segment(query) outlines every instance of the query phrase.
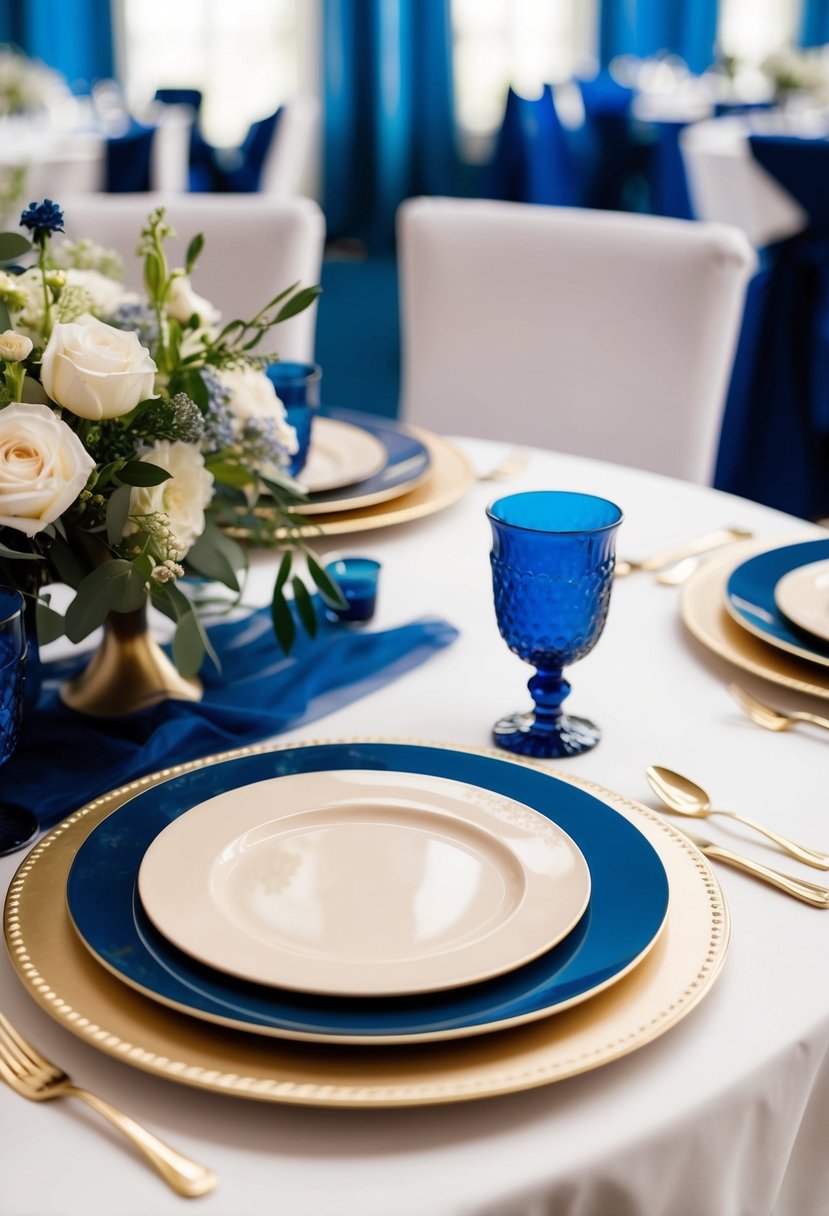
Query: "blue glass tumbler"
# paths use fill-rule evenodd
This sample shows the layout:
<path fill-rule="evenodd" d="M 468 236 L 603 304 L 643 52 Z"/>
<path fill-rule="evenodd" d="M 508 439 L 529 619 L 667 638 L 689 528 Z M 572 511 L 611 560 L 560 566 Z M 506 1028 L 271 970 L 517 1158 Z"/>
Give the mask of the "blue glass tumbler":
<path fill-rule="evenodd" d="M 10 759 L 17 746 L 22 718 L 27 647 L 24 620 L 24 598 L 18 590 L 0 586 L 0 767 Z M 0 856 L 24 847 L 38 831 L 37 819 L 26 809 L 0 802 Z"/>
<path fill-rule="evenodd" d="M 298 449 L 288 469 L 292 476 L 297 476 L 306 463 L 311 440 L 314 412 L 320 404 L 320 391 L 321 369 L 317 364 L 297 362 L 281 361 L 268 366 L 267 373 L 285 407 L 287 420 L 297 433 Z"/>
<path fill-rule="evenodd" d="M 534 702 L 533 710 L 504 717 L 494 727 L 493 737 L 498 747 L 537 758 L 556 758 L 580 754 L 596 745 L 601 733 L 592 722 L 563 713 L 561 705 L 571 690 L 562 669 L 590 653 L 603 630 L 608 610 L 614 570 L 616 533 L 623 517 L 619 508 L 607 500 L 579 493 L 540 491 L 512 495 L 497 500 L 487 511 L 493 534 L 491 561 L 496 616 L 501 635 L 514 653 L 537 669 L 528 686 Z"/>
<path fill-rule="evenodd" d="M 326 614 L 330 620 L 355 623 L 367 622 L 373 618 L 376 610 L 377 591 L 381 563 L 374 559 L 365 557 L 354 556 L 337 558 L 326 565 L 326 570 L 335 580 L 343 597 L 346 602 L 344 606 L 326 605 Z"/>

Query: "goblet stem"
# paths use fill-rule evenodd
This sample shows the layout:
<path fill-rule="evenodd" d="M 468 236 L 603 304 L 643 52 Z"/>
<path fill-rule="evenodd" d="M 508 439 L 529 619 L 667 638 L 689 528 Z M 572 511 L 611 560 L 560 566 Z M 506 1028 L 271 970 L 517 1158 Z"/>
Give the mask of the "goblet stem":
<path fill-rule="evenodd" d="M 549 670 L 539 669 L 527 684 L 535 705 L 534 730 L 543 733 L 559 733 L 562 714 L 561 705 L 570 692 L 571 686 L 563 676 L 562 670 Z"/>

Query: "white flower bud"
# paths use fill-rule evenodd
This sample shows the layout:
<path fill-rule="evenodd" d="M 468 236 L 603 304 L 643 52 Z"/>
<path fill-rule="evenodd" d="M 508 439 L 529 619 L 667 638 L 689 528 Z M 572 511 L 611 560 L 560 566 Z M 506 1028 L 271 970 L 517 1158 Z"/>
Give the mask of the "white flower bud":
<path fill-rule="evenodd" d="M 0 334 L 0 357 L 9 362 L 20 362 L 26 359 L 33 349 L 33 343 L 31 339 L 24 335 L 13 330 L 8 330 Z"/>

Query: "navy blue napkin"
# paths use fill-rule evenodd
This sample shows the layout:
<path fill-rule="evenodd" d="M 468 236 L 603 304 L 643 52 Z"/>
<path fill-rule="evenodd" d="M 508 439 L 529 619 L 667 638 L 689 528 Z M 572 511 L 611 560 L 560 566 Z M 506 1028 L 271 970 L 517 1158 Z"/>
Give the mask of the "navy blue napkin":
<path fill-rule="evenodd" d="M 385 631 L 365 632 L 321 621 L 316 639 L 310 639 L 299 630 L 292 654 L 286 659 L 275 642 L 268 608 L 241 619 L 213 626 L 208 632 L 222 667 L 218 673 L 208 661 L 202 674 L 205 695 L 200 703 L 169 701 L 127 717 L 103 720 L 78 714 L 62 706 L 57 686 L 84 665 L 88 656 L 44 663 L 43 684 L 36 711 L 24 720 L 21 743 L 13 759 L 0 772 L 1 799 L 31 809 L 46 828 L 103 792 L 170 765 L 246 745 L 323 716 L 387 684 L 454 641 L 458 630 L 442 619 L 425 619 Z"/>

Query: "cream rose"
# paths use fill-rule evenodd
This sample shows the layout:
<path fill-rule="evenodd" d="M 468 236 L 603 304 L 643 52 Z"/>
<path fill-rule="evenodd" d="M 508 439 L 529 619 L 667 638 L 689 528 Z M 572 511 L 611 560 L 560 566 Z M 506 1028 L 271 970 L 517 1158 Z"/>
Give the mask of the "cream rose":
<path fill-rule="evenodd" d="M 139 459 L 166 469 L 171 475 L 170 479 L 156 486 L 133 488 L 131 495 L 130 516 L 139 516 L 166 513 L 170 520 L 170 529 L 181 547 L 183 556 L 205 529 L 205 509 L 213 497 L 213 475 L 206 470 L 203 458 L 196 446 L 182 442 L 159 441 L 140 455 Z M 135 532 L 138 527 L 131 519 L 125 528 L 125 536 Z"/>
<path fill-rule="evenodd" d="M 0 334 L 0 357 L 8 362 L 20 362 L 26 359 L 33 349 L 33 343 L 30 338 L 13 330 L 8 330 Z"/>
<path fill-rule="evenodd" d="M 141 345 L 135 333 L 121 331 L 87 315 L 71 323 L 56 324 L 43 354 L 41 381 L 51 399 L 81 417 L 95 421 L 125 415 L 141 401 L 154 396 L 154 379 L 157 369 L 147 349 Z"/>
<path fill-rule="evenodd" d="M 208 300 L 194 292 L 189 276 L 182 270 L 177 270 L 170 286 L 166 306 L 167 313 L 173 318 L 184 324 L 195 314 L 203 326 L 212 326 L 220 320 L 221 314 Z"/>
<path fill-rule="evenodd" d="M 284 406 L 271 381 L 265 373 L 249 366 L 220 370 L 215 373 L 217 378 L 230 397 L 230 407 L 234 416 L 237 435 L 243 431 L 246 421 L 264 421 L 273 423 L 274 437 L 288 453 L 293 454 L 298 450 L 296 431 L 287 422 Z"/>
<path fill-rule="evenodd" d="M 31 537 L 59 517 L 76 499 L 85 486 L 95 463 L 75 433 L 47 405 L 12 403 L 0 410 L 0 527 L 8 526 Z"/>

